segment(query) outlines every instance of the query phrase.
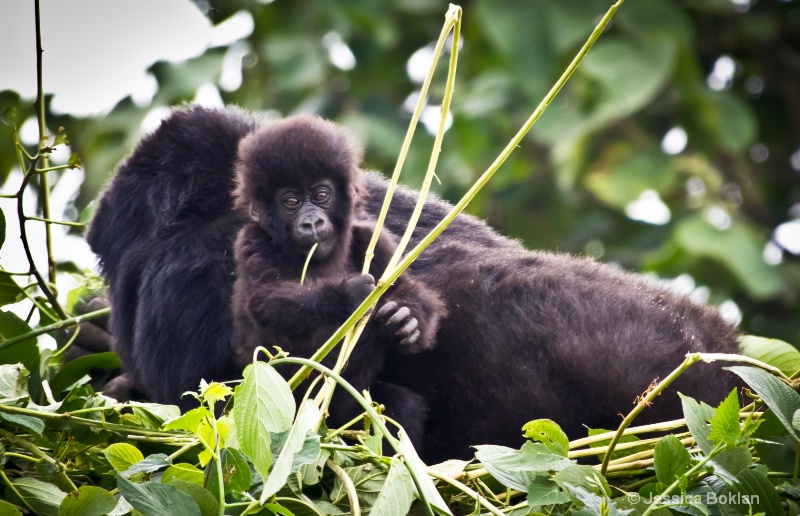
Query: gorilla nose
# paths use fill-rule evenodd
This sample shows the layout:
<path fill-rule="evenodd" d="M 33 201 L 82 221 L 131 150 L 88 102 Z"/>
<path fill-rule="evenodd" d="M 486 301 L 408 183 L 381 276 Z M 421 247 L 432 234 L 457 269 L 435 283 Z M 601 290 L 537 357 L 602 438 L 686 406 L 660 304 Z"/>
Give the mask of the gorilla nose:
<path fill-rule="evenodd" d="M 326 220 L 322 218 L 312 218 L 310 219 L 306 219 L 300 222 L 300 230 L 307 235 L 312 235 L 316 241 L 325 236 L 328 225 Z"/>

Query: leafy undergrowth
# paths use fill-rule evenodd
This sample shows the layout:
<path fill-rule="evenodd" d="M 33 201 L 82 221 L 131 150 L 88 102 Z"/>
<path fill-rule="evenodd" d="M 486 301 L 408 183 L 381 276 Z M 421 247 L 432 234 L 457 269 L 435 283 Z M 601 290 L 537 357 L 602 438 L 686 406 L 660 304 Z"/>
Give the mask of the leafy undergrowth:
<path fill-rule="evenodd" d="M 798 367 L 800 353 L 784 343 L 751 338 L 744 345 L 778 367 L 762 368 L 739 364 L 730 367 L 750 388 L 744 392 L 754 401 L 741 408 L 736 390 L 716 408 L 681 397 L 685 419 L 615 431 L 591 430 L 588 437 L 570 442 L 555 422 L 547 420 L 530 421 L 522 430 L 528 440 L 519 450 L 495 445 L 476 446 L 475 461 L 450 461 L 429 467 L 423 464 L 400 428 L 379 414 L 381 408 L 337 379 L 363 405 L 365 413 L 341 428 L 327 428 L 319 408 L 309 398 L 298 405 L 278 369 L 285 364 L 306 362 L 278 355 L 269 362 L 256 362 L 245 370 L 243 381 L 234 388 L 220 383 L 203 384 L 196 394 L 201 406 L 181 415 L 176 406 L 141 403 L 120 404 L 93 391 L 86 376 L 64 389 L 64 400 L 43 406 L 32 403 L 27 387 L 30 374 L 22 364 L 0 366 L 1 514 L 80 515 L 179 515 L 266 514 L 299 515 L 510 514 L 632 515 L 701 514 L 800 514 L 800 490 L 797 486 L 800 398 L 785 373 Z"/>

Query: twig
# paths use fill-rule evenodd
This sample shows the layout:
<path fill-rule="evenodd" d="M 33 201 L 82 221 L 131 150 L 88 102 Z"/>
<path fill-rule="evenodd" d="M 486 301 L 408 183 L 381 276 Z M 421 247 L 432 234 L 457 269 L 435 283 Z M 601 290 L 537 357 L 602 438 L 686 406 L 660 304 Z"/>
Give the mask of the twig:
<path fill-rule="evenodd" d="M 343 486 L 349 501 L 351 509 L 351 514 L 354 516 L 360 516 L 361 512 L 356 490 L 351 478 L 347 474 L 340 466 L 329 459 L 327 462 L 328 467 L 336 474 Z"/>

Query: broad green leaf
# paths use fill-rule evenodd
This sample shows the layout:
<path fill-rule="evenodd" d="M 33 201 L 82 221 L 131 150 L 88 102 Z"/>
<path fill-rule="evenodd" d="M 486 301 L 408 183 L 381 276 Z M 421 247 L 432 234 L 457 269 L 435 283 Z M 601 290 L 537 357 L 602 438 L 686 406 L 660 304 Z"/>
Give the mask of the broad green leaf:
<path fill-rule="evenodd" d="M 716 445 L 724 443 L 734 446 L 741 433 L 739 414 L 740 408 L 737 395 L 737 389 L 734 388 L 727 398 L 718 406 L 713 417 L 709 419 L 711 430 L 708 439 Z"/>
<path fill-rule="evenodd" d="M 266 478 L 261 497 L 262 503 L 284 486 L 289 476 L 292 471 L 295 455 L 303 449 L 304 444 L 307 433 L 315 429 L 321 415 L 317 406 L 310 400 L 306 400 L 300 408 L 295 422 L 292 426 L 281 450 L 274 462 L 271 470 Z"/>
<path fill-rule="evenodd" d="M 45 428 L 45 425 L 43 421 L 37 417 L 19 414 L 5 413 L 0 413 L 0 417 L 4 420 L 31 431 L 39 435 L 41 435 Z"/>
<path fill-rule="evenodd" d="M 771 481 L 762 473 L 753 469 L 749 469 L 740 472 L 737 477 L 741 486 L 741 490 L 743 494 L 749 495 L 749 499 L 747 500 L 753 509 L 753 513 L 760 511 L 769 516 L 774 515 L 785 514 L 781 503 L 781 499 Z"/>
<path fill-rule="evenodd" d="M 28 371 L 20 364 L 0 364 L 0 399 L 11 399 L 28 396 L 27 385 L 27 379 Z"/>
<path fill-rule="evenodd" d="M 187 494 L 192 497 L 200 509 L 201 516 L 217 516 L 219 513 L 219 503 L 212 493 L 202 486 L 195 483 L 178 479 L 174 479 L 172 485 L 182 492 Z"/>
<path fill-rule="evenodd" d="M 574 462 L 562 456 L 553 454 L 543 445 L 539 443 L 526 442 L 520 451 L 502 446 L 490 445 L 475 446 L 476 450 L 476 457 L 489 472 L 492 476 L 505 486 L 525 492 L 536 476 L 552 471 L 559 471 L 572 465 Z"/>
<path fill-rule="evenodd" d="M 658 481 L 668 485 L 672 483 L 678 475 L 691 460 L 690 454 L 678 438 L 673 435 L 668 435 L 658 440 L 655 446 L 654 453 L 654 465 L 656 474 Z"/>
<path fill-rule="evenodd" d="M 367 463 L 359 466 L 344 468 L 344 470 L 350 478 L 356 488 L 358 498 L 363 507 L 371 506 L 375 501 L 387 479 L 387 474 L 383 469 L 373 464 Z M 342 499 L 346 496 L 344 485 L 337 476 L 334 481 L 334 485 L 329 495 L 331 500 Z"/>
<path fill-rule="evenodd" d="M 121 494 L 133 508 L 148 516 L 202 516 L 198 505 L 191 496 L 179 490 L 174 486 L 163 484 L 136 484 L 117 474 L 117 485 Z"/>
<path fill-rule="evenodd" d="M 133 465 L 145 459 L 142 452 L 132 445 L 125 443 L 115 443 L 108 446 L 103 453 L 110 464 L 117 472 L 127 471 Z"/>
<path fill-rule="evenodd" d="M 722 264 L 736 277 L 752 296 L 758 299 L 772 298 L 785 290 L 786 282 L 778 269 L 766 264 L 763 259 L 763 249 L 766 241 L 759 230 L 735 220 L 727 230 L 718 230 L 700 217 L 687 217 L 678 224 L 674 233 L 675 241 L 691 255 L 713 259 Z"/>
<path fill-rule="evenodd" d="M 235 493 L 240 493 L 246 491 L 250 486 L 252 482 L 252 476 L 250 468 L 244 456 L 238 450 L 231 448 L 222 449 L 223 467 L 223 472 L 226 479 L 230 479 L 229 490 Z"/>
<path fill-rule="evenodd" d="M 585 180 L 585 185 L 604 203 L 619 210 L 624 210 L 629 203 L 638 199 L 644 191 L 650 190 L 663 194 L 669 193 L 680 181 L 674 162 L 657 147 L 638 149 L 628 143 L 619 143 L 604 150 L 601 158 L 592 167 Z"/>
<path fill-rule="evenodd" d="M 571 515 L 578 516 L 624 516 L 630 514 L 631 511 L 621 510 L 617 509 L 615 502 L 606 496 L 600 496 L 580 486 L 568 484 L 565 484 L 565 488 L 569 491 L 571 497 L 584 506 L 582 509 L 570 512 Z"/>
<path fill-rule="evenodd" d="M 725 368 L 741 377 L 762 399 L 773 412 L 778 419 L 794 438 L 800 440 L 800 435 L 794 428 L 792 423 L 795 412 L 800 409 L 800 394 L 771 374 L 759 368 L 743 366 L 733 366 Z"/>
<path fill-rule="evenodd" d="M 273 460 L 270 448 L 270 433 L 282 433 L 291 428 L 296 409 L 294 398 L 287 383 L 274 368 L 262 362 L 257 362 L 246 367 L 243 374 L 244 380 L 235 390 L 234 420 L 241 449 L 250 459 L 258 473 L 266 480 Z"/>
<path fill-rule="evenodd" d="M 115 499 L 107 490 L 97 487 L 86 485 L 80 487 L 77 493 L 69 493 L 62 501 L 58 512 L 58 516 L 103 516 L 114 510 L 117 504 Z"/>
<path fill-rule="evenodd" d="M 62 502 L 66 495 L 65 493 L 52 484 L 44 482 L 34 478 L 27 477 L 12 479 L 12 483 L 23 499 L 39 514 L 43 516 L 57 516 Z"/>
<path fill-rule="evenodd" d="M 132 465 L 125 471 L 121 473 L 128 478 L 137 473 L 151 473 L 167 467 L 171 465 L 168 456 L 162 453 L 154 454 L 148 456 L 142 460 Z"/>
<path fill-rule="evenodd" d="M 708 455 L 715 447 L 709 438 L 711 431 L 710 426 L 706 422 L 714 416 L 715 410 L 703 402 L 699 404 L 693 399 L 679 393 L 682 404 L 684 416 L 687 421 L 687 425 L 698 446 L 704 454 Z M 736 447 L 719 454 L 711 462 L 715 467 L 716 473 L 728 482 L 735 482 L 735 475 L 752 464 L 752 458 L 748 447 Z"/>
<path fill-rule="evenodd" d="M 151 428 L 160 429 L 165 422 L 179 418 L 181 414 L 180 409 L 175 405 L 166 405 L 151 403 L 129 402 L 132 406 L 133 413 L 139 417 L 141 421 L 146 421 Z"/>
<path fill-rule="evenodd" d="M 741 351 L 745 355 L 756 359 L 778 368 L 786 375 L 791 377 L 796 372 L 800 369 L 800 351 L 789 343 L 776 339 L 772 339 L 750 335 L 744 335 L 740 340 Z"/>
<path fill-rule="evenodd" d="M 406 461 L 406 466 L 412 469 L 419 482 L 425 500 L 431 505 L 435 512 L 446 515 L 451 515 L 450 509 L 435 486 L 431 478 L 427 473 L 425 465 L 419 457 L 411 441 L 403 429 L 398 430 L 399 448 Z"/>
<path fill-rule="evenodd" d="M 397 458 L 393 458 L 390 467 L 387 479 L 369 513 L 374 516 L 406 516 L 413 501 L 415 488 L 413 479 L 408 469 L 403 461 Z"/>
<path fill-rule="evenodd" d="M 307 464 L 302 467 L 300 471 L 303 486 L 308 486 L 316 485 L 321 479 L 325 468 L 324 468 L 327 461 L 331 456 L 331 452 L 328 450 L 320 450 L 317 460 L 312 463 Z"/>
<path fill-rule="evenodd" d="M 161 482 L 165 484 L 171 484 L 173 480 L 179 480 L 197 483 L 195 484 L 203 485 L 204 481 L 204 476 L 203 472 L 193 465 L 185 463 L 180 463 L 169 466 L 164 472 L 161 478 Z"/>
<path fill-rule="evenodd" d="M 60 393 L 72 386 L 76 382 L 85 376 L 90 375 L 93 370 L 99 370 L 110 371 L 121 367 L 121 362 L 119 356 L 114 352 L 102 352 L 82 356 L 70 361 L 61 368 L 50 383 L 51 388 L 54 393 Z"/>
<path fill-rule="evenodd" d="M 201 406 L 186 412 L 178 418 L 170 420 L 164 423 L 164 430 L 184 430 L 192 433 L 197 434 L 199 427 L 209 418 L 213 417 L 210 411 L 204 406 Z"/>
<path fill-rule="evenodd" d="M 611 491 L 606 480 L 597 470 L 590 466 L 586 465 L 572 465 L 560 471 L 555 475 L 554 480 L 561 488 L 566 489 L 567 485 L 580 487 L 598 495 L 610 497 Z"/>
<path fill-rule="evenodd" d="M 32 337 L 0 350 L 0 364 L 5 363 L 15 364 L 21 362 L 31 374 L 31 381 L 37 380 L 38 375 L 40 356 L 36 338 Z M 30 326 L 14 314 L 9 312 L 0 311 L 0 339 L 5 340 L 32 332 Z M 31 389 L 32 382 L 29 386 Z"/>
<path fill-rule="evenodd" d="M 569 439 L 559 426 L 554 422 L 548 419 L 539 419 L 526 423 L 522 428 L 525 437 L 534 441 L 540 442 L 546 446 L 552 453 L 566 457 L 569 449 Z"/>
<path fill-rule="evenodd" d="M 23 516 L 16 507 L 9 503 L 3 500 L 0 500 L 0 513 L 4 516 Z"/>
<path fill-rule="evenodd" d="M 0 306 L 15 303 L 24 298 L 24 294 L 22 289 L 13 278 L 12 276 L 0 270 Z"/>
<path fill-rule="evenodd" d="M 561 487 L 549 476 L 541 476 L 535 478 L 528 487 L 527 502 L 530 507 L 545 506 L 556 504 L 566 503 L 570 501 L 569 495 L 562 491 Z"/>

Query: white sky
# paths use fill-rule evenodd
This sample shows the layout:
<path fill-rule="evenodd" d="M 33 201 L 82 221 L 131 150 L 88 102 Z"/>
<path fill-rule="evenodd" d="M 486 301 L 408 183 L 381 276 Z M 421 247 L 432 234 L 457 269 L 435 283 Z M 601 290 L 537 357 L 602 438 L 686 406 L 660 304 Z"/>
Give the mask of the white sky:
<path fill-rule="evenodd" d="M 210 46 L 226 45 L 252 33 L 252 19 L 237 18 L 237 28 L 224 23 L 216 27 L 188 0 L 41 0 L 44 82 L 46 92 L 55 94 L 51 109 L 77 116 L 87 116 L 106 113 L 119 101 L 137 91 L 152 89 L 152 79 L 146 72 L 147 68 L 159 60 L 181 61 L 201 54 Z M 1 0 L 0 5 L 0 90 L 8 89 L 17 91 L 26 98 L 34 98 L 36 91 L 34 4 L 32 0 Z"/>

